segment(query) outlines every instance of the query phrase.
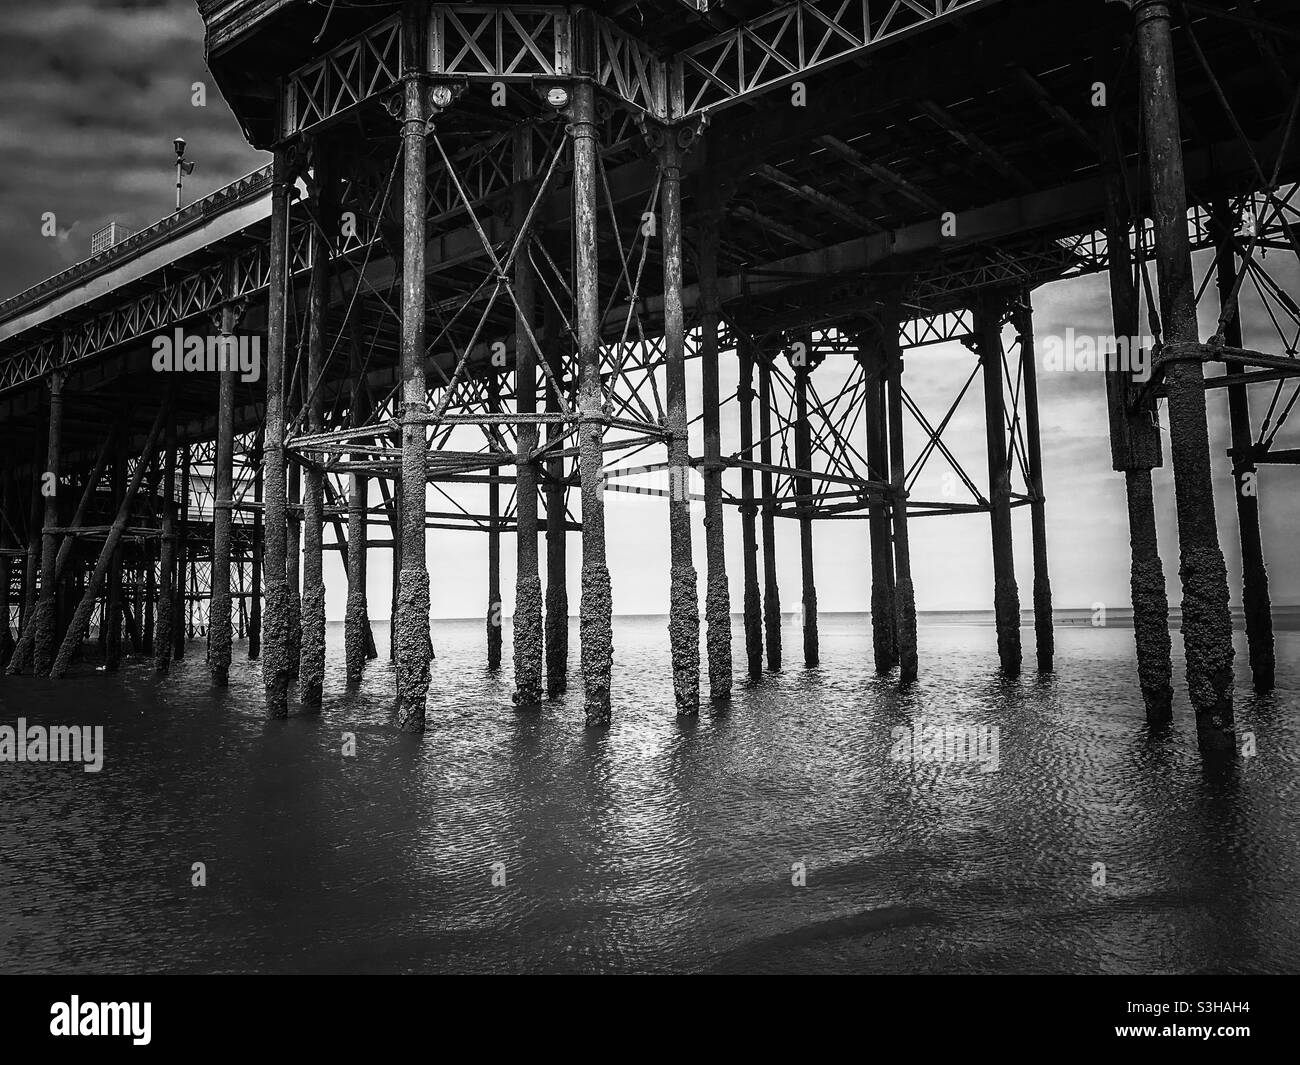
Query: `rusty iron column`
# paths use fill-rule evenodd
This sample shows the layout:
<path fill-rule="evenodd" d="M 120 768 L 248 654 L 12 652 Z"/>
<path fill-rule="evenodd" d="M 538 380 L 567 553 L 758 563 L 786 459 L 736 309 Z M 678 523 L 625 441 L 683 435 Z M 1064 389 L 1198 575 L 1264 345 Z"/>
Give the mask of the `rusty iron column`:
<path fill-rule="evenodd" d="M 1002 325 L 1004 302 L 998 293 L 986 292 L 979 296 L 974 312 L 974 330 L 982 371 L 984 394 L 987 464 L 989 476 L 989 500 L 994 578 L 994 606 L 999 658 L 1002 670 L 1007 676 L 1017 676 L 1021 668 L 1020 609 L 1019 592 L 1015 577 L 1012 535 L 1010 465 L 1007 448 L 1003 379 Z"/>
<path fill-rule="evenodd" d="M 64 373 L 56 371 L 49 378 L 49 411 L 44 469 L 41 484 L 44 503 L 41 544 L 39 597 L 31 616 L 34 635 L 32 651 L 33 669 L 37 675 L 47 674 L 54 658 L 57 633 L 57 611 L 54 587 L 59 538 L 55 531 L 59 525 L 57 490 L 61 473 L 61 459 Z M 16 665 L 25 666 L 27 655 L 20 640 Z"/>
<path fill-rule="evenodd" d="M 401 501 L 402 483 L 399 471 L 393 478 L 391 498 L 385 499 L 389 522 L 391 551 L 391 579 L 389 641 L 389 661 L 396 663 L 398 658 L 398 628 L 397 624 L 399 595 L 401 584 Z M 401 429 L 394 433 L 399 457 L 401 450 Z M 400 401 L 394 404 L 398 411 L 393 417 L 400 417 Z"/>
<path fill-rule="evenodd" d="M 900 336 L 902 321 L 900 304 L 892 297 L 883 308 L 881 337 L 884 348 L 886 370 L 890 485 L 889 503 L 894 554 L 895 609 L 897 652 L 901 684 L 906 685 L 916 681 L 918 670 L 917 628 L 914 588 L 912 580 L 907 512 L 906 464 L 903 433 L 904 414 L 903 381 L 904 362 Z"/>
<path fill-rule="evenodd" d="M 759 411 L 760 461 L 761 525 L 764 579 L 763 607 L 767 668 L 772 671 L 780 671 L 782 654 L 781 627 L 781 612 L 776 559 L 774 484 L 772 470 L 772 389 L 771 384 L 772 364 L 770 352 L 761 351 L 759 366 Z"/>
<path fill-rule="evenodd" d="M 546 464 L 546 545 L 547 551 L 544 632 L 546 693 L 548 698 L 555 699 L 567 688 L 568 634 L 566 478 L 564 458 L 552 458 Z M 544 308 L 545 355 L 556 388 L 564 389 L 566 380 L 562 318 L 553 300 L 547 299 Z M 563 409 L 563 397 L 548 389 L 546 395 L 546 413 L 559 414 Z M 547 428 L 547 444 L 558 442 L 565 429 L 559 422 L 551 422 Z"/>
<path fill-rule="evenodd" d="M 543 598 L 539 572 L 538 526 L 538 463 L 527 459 L 538 447 L 539 435 L 537 423 L 527 420 L 537 413 L 537 352 L 531 338 L 535 330 L 535 280 L 529 245 L 533 234 L 524 232 L 514 267 L 513 287 L 516 305 L 515 346 L 516 411 L 524 418 L 518 425 L 516 435 L 518 455 L 516 470 L 516 584 L 513 622 L 513 647 L 515 682 L 514 703 L 527 708 L 541 703 L 544 642 Z M 513 164 L 512 219 L 517 231 L 525 226 L 532 197 L 534 176 L 533 133 L 531 126 L 521 125 L 515 130 L 512 155 Z M 500 655 L 500 589 L 496 588 L 496 634 L 498 663 Z M 550 514 L 548 509 L 548 541 Z"/>
<path fill-rule="evenodd" d="M 312 233 L 312 260 L 308 288 L 308 326 L 305 395 L 306 432 L 317 433 L 324 429 L 323 379 L 328 343 L 328 296 L 330 261 L 337 232 L 333 175 L 324 144 L 318 139 L 314 146 L 314 175 L 317 200 L 317 224 Z M 312 461 L 304 471 L 303 522 L 304 539 L 299 692 L 304 711 L 317 711 L 321 707 L 324 680 L 326 623 L 323 566 L 324 502 L 324 475 L 319 465 Z"/>
<path fill-rule="evenodd" d="M 168 674 L 174 651 L 176 532 L 175 498 L 176 462 L 176 421 L 174 404 L 170 403 L 165 420 L 163 446 L 163 474 L 157 617 L 154 652 L 156 673 Z"/>
<path fill-rule="evenodd" d="M 717 257 L 724 202 L 728 195 L 726 187 L 712 186 L 705 191 L 697 244 L 700 302 L 700 349 L 702 368 L 704 511 L 706 558 L 706 641 L 711 701 L 722 702 L 730 698 L 733 674 L 731 612 L 728 576 L 726 572 L 724 510 L 722 491 L 723 462 L 721 452 L 719 354 L 720 301 L 717 278 Z"/>
<path fill-rule="evenodd" d="M 488 582 L 485 621 L 486 633 L 487 667 L 492 672 L 498 671 L 501 665 L 503 634 L 501 583 L 501 528 L 500 471 L 497 466 L 488 471 Z M 490 414 L 499 416 L 501 412 L 500 388 L 501 377 L 494 365 L 489 371 L 487 382 L 487 409 Z M 500 440 L 499 427 L 493 426 L 492 435 Z"/>
<path fill-rule="evenodd" d="M 366 585 L 368 565 L 368 502 L 369 480 L 364 474 L 350 473 L 349 478 L 347 525 L 347 571 L 348 591 L 345 615 L 345 666 L 347 682 L 354 683 L 361 679 L 367 659 L 372 656 L 373 638 L 370 628 Z M 355 321 L 350 324 L 350 371 L 352 379 L 349 420 L 353 429 L 365 425 L 369 415 L 369 402 L 364 380 L 364 362 Z M 352 462 L 364 462 L 368 458 L 363 451 L 352 454 Z"/>
<path fill-rule="evenodd" d="M 1153 398 L 1148 398 L 1140 407 L 1134 404 L 1138 392 L 1130 375 L 1118 366 L 1109 366 L 1105 373 L 1113 470 L 1124 473 L 1131 555 L 1130 586 L 1138 674 L 1148 722 L 1166 722 L 1172 714 L 1171 644 L 1166 586 L 1158 544 L 1151 471 L 1162 464 L 1161 438 Z M 1101 127 L 1106 213 L 1106 233 L 1110 259 L 1108 272 L 1114 334 L 1131 348 L 1140 347 L 1140 306 L 1128 238 L 1132 220 L 1120 158 L 1117 126 L 1112 116 Z"/>
<path fill-rule="evenodd" d="M 286 662 L 290 681 L 297 681 L 300 677 L 302 642 L 301 581 L 302 545 L 302 468 L 296 458 L 290 458 L 287 476 L 287 580 L 289 595 L 288 605 L 289 621 Z M 298 397 L 299 402 L 303 399 L 301 392 Z"/>
<path fill-rule="evenodd" d="M 247 638 L 247 630 L 248 614 L 247 610 L 248 600 L 248 590 L 247 585 L 248 575 L 245 557 L 241 557 L 237 562 L 238 576 L 238 598 L 239 602 L 237 635 L 238 639 L 243 640 Z"/>
<path fill-rule="evenodd" d="M 232 304 L 228 303 L 220 309 L 218 349 L 228 361 L 218 374 L 217 432 L 215 446 L 212 558 L 211 563 L 211 591 L 207 659 L 212 682 L 218 687 L 228 687 L 232 648 L 231 554 L 232 550 L 234 442 L 234 400 L 238 361 L 233 334 L 236 312 Z"/>
<path fill-rule="evenodd" d="M 801 617 L 805 667 L 813 667 L 819 665 L 819 643 L 813 541 L 813 481 L 810 477 L 796 475 L 793 480 L 800 539 L 801 577 Z M 812 462 L 812 443 L 808 396 L 810 374 L 820 360 L 815 356 L 811 331 L 804 330 L 793 344 L 789 360 L 794 374 L 795 412 L 795 468 L 800 471 L 810 471 Z"/>
<path fill-rule="evenodd" d="M 261 653 L 263 573 L 264 535 L 263 502 L 265 449 L 264 444 L 264 430 L 259 428 L 255 437 L 254 449 L 255 463 L 253 486 L 253 500 L 254 508 L 252 522 L 250 570 L 250 599 L 247 656 L 249 661 L 259 660 Z"/>
<path fill-rule="evenodd" d="M 1199 345 L 1194 283 L 1186 218 L 1187 206 L 1169 6 L 1161 0 L 1137 0 L 1137 35 L 1146 133 L 1164 345 L 1177 348 L 1164 370 L 1179 533 L 1182 589 L 1182 628 L 1189 692 L 1196 714 L 1199 743 L 1203 751 L 1227 753 L 1235 747 L 1232 694 L 1233 650 L 1226 568 L 1217 538 L 1202 362 L 1183 347 Z"/>
<path fill-rule="evenodd" d="M 580 656 L 584 687 L 586 723 L 590 726 L 607 726 L 611 717 L 610 692 L 612 668 L 612 591 L 606 556 L 603 486 L 603 433 L 604 401 L 601 378 L 597 203 L 596 142 L 597 135 L 594 88 L 590 80 L 575 83 L 572 111 L 575 280 L 579 390 L 579 461 L 580 465 L 583 555 L 581 585 Z M 580 19 L 582 61 L 588 68 L 593 58 L 592 24 L 587 16 Z"/>
<path fill-rule="evenodd" d="M 1019 337 L 1022 375 L 1024 390 L 1026 447 L 1029 481 L 1033 567 L 1033 600 L 1037 670 L 1041 673 L 1049 673 L 1053 671 L 1054 641 L 1051 585 L 1048 565 L 1044 486 L 1032 300 L 1031 292 L 1026 288 L 1013 312 L 1013 321 Z"/>
<path fill-rule="evenodd" d="M 1242 599 L 1253 689 L 1261 693 L 1273 690 L 1275 682 L 1275 656 L 1269 587 L 1261 536 L 1257 472 L 1247 385 L 1240 380 L 1227 385 L 1235 500 L 1241 549 L 1243 586 Z M 1221 309 L 1227 316 L 1223 326 L 1223 340 L 1228 347 L 1244 347 L 1240 311 L 1235 294 L 1236 258 L 1233 221 L 1227 202 L 1216 203 L 1217 282 Z M 1228 365 L 1229 378 L 1245 376 L 1245 368 Z"/>
<path fill-rule="evenodd" d="M 758 580 L 757 507 L 754 498 L 754 471 L 749 464 L 755 461 L 753 453 L 754 443 L 753 410 L 755 391 L 753 386 L 754 358 L 752 337 L 742 336 L 737 340 L 740 371 L 737 394 L 740 413 L 739 423 L 741 466 L 741 506 L 743 585 L 743 609 L 747 672 L 751 679 L 761 678 L 763 669 L 763 644 L 761 599 Z"/>
<path fill-rule="evenodd" d="M 426 554 L 427 437 L 424 419 L 428 412 L 424 354 L 425 341 L 426 141 L 428 130 L 425 90 L 417 63 L 423 38 L 420 21 L 426 5 L 409 2 L 404 9 L 402 29 L 406 44 L 407 65 L 401 87 L 403 172 L 403 209 L 401 293 L 401 423 L 402 427 L 401 488 L 401 567 L 398 584 L 396 627 L 396 691 L 393 717 L 402 731 L 423 732 L 430 681 L 430 585 Z"/>
<path fill-rule="evenodd" d="M 290 597 L 287 570 L 288 535 L 286 514 L 287 490 L 284 442 L 285 428 L 285 363 L 287 320 L 289 197 L 291 180 L 289 148 L 282 146 L 275 150 L 272 179 L 268 281 L 268 336 L 266 370 L 266 398 L 263 446 L 265 547 L 264 552 L 265 603 L 263 616 L 262 655 L 266 718 L 276 719 L 288 716 Z"/>
<path fill-rule="evenodd" d="M 898 662 L 897 622 L 895 614 L 896 592 L 888 499 L 874 490 L 868 497 L 868 528 L 871 568 L 870 604 L 875 671 L 879 674 L 889 673 Z M 889 482 L 890 470 L 886 393 L 887 357 L 882 334 L 883 324 L 870 321 L 858 335 L 856 356 L 865 378 L 864 413 L 868 478 L 875 481 Z"/>
<path fill-rule="evenodd" d="M 678 716 L 698 715 L 700 678 L 698 585 L 692 558 L 692 538 L 690 522 L 690 460 L 685 367 L 685 330 L 682 297 L 682 225 L 681 172 L 683 147 L 679 141 L 679 128 L 651 128 L 649 138 L 656 151 L 661 179 L 665 373 L 666 389 L 665 420 L 669 482 L 670 586 L 669 631 L 675 702 Z"/>

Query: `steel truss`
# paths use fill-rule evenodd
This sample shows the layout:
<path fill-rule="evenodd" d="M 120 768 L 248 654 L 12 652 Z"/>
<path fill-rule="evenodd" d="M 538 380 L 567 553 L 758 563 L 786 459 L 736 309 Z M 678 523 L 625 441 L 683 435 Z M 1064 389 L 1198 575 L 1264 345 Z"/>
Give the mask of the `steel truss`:
<path fill-rule="evenodd" d="M 568 79 L 584 73 L 576 67 L 574 17 L 567 7 L 476 4 L 437 5 L 430 7 L 424 69 L 434 75 L 470 83 L 530 83 L 539 79 Z M 281 89 L 281 138 L 312 132 L 392 90 L 405 66 L 400 14 L 382 21 L 286 76 Z M 608 20 L 587 12 L 594 23 L 595 54 L 590 72 L 597 86 L 629 108 L 666 120 L 670 116 L 672 100 L 678 98 L 671 67 L 656 57 L 650 48 Z"/>
<path fill-rule="evenodd" d="M 427 345 L 431 377 L 425 421 L 429 482 L 445 496 L 444 484 L 504 482 L 506 470 L 522 462 L 541 463 L 559 460 L 567 465 L 566 485 L 575 481 L 577 428 L 583 423 L 566 382 L 576 380 L 574 306 L 566 267 L 532 230 L 531 222 L 551 194 L 556 177 L 564 171 L 570 148 L 568 132 L 557 124 L 526 126 L 522 134 L 533 139 L 527 155 L 543 160 L 529 190 L 526 217 L 513 227 L 495 226 L 479 216 L 487 197 L 512 185 L 519 136 L 502 136 L 457 156 L 448 151 L 436 129 L 429 138 L 439 169 L 430 185 L 428 226 L 435 234 L 453 219 L 467 220 L 478 241 L 472 258 L 466 255 L 465 293 L 445 303 L 433 300 L 428 307 L 437 324 Z M 650 237 L 642 221 L 659 210 L 657 184 L 635 215 L 615 203 L 602 170 L 603 212 L 619 256 L 615 280 L 605 294 L 604 332 L 612 339 L 602 347 L 603 451 L 613 453 L 664 441 L 664 411 L 657 374 L 664 362 L 663 338 L 647 334 L 640 309 L 640 288 L 649 261 Z M 353 472 L 392 477 L 400 467 L 395 388 L 377 398 L 365 425 L 343 425 L 342 411 L 335 411 L 330 428 L 320 432 L 293 431 L 285 444 L 292 455 L 340 479 Z M 536 281 L 536 322 L 548 304 L 559 323 L 566 354 L 557 380 L 542 349 L 548 341 L 534 325 L 518 336 L 511 329 L 520 298 L 514 277 L 525 258 Z M 509 376 L 523 344 L 531 350 L 541 372 L 543 392 L 557 409 L 548 413 L 518 413 L 518 382 Z M 497 529 L 511 525 L 513 497 L 498 515 L 473 514 L 448 496 L 455 509 L 428 515 L 441 527 Z M 518 452 L 518 425 L 550 425 L 554 430 L 526 456 Z M 372 287 L 382 319 L 398 324 L 394 304 Z M 334 324 L 340 334 L 347 331 L 347 321 Z"/>
<path fill-rule="evenodd" d="M 951 17 L 991 5 L 992 0 L 797 0 L 686 50 L 679 59 L 684 116 L 703 111 L 717 111 L 829 67 L 859 57 L 882 44 Z"/>
<path fill-rule="evenodd" d="M 851 327 L 840 327 L 770 335 L 753 340 L 761 364 L 772 377 L 773 432 L 766 440 L 779 460 L 769 465 L 756 460 L 766 438 L 756 436 L 747 449 L 740 445 L 724 461 L 728 469 L 770 473 L 773 493 L 750 497 L 754 505 L 766 507 L 777 517 L 866 520 L 873 499 L 884 498 L 902 502 L 911 517 L 988 512 L 992 491 L 980 488 L 944 435 L 981 371 L 978 360 L 937 419 L 929 414 L 905 387 L 901 390 L 910 428 L 920 432 L 920 447 L 910 461 L 901 493 L 892 485 L 888 468 L 871 468 L 865 452 L 870 413 L 868 391 L 880 372 L 869 357 L 870 348 Z M 999 355 L 1003 371 L 1008 463 L 1006 476 L 1013 477 L 1012 507 L 1032 503 L 1024 427 L 1025 395 L 1018 335 Z M 965 309 L 946 316 L 947 328 L 941 335 L 934 321 L 921 331 L 903 330 L 902 347 L 917 347 L 957 339 L 972 347 L 973 311 Z M 795 433 L 798 422 L 794 365 L 808 365 L 807 407 L 812 448 L 810 464 L 799 464 L 795 457 Z M 852 367 L 833 393 L 820 394 L 814 371 L 828 359 L 852 360 Z M 913 498 L 919 480 L 932 464 L 941 462 L 940 473 L 946 470 L 944 499 Z M 730 492 L 723 499 L 728 505 L 745 506 L 747 500 Z M 1014 312 L 1009 306 L 1000 322 L 1009 326 Z M 799 487 L 810 482 L 813 487 L 809 496 Z M 792 369 L 783 367 L 777 356 L 782 356 Z M 734 394 L 723 401 L 729 404 L 738 398 Z"/>
<path fill-rule="evenodd" d="M 436 4 L 428 15 L 426 68 L 431 74 L 470 82 L 518 82 L 592 74 L 596 85 L 624 106 L 667 122 L 721 109 L 860 56 L 889 41 L 996 1 L 988 0 L 798 0 L 690 47 L 672 59 L 662 60 L 651 47 L 609 20 L 588 12 L 576 17 L 567 7 L 481 4 Z M 382 20 L 285 77 L 281 92 L 281 138 L 312 132 L 394 87 L 405 64 L 399 15 Z M 575 21 L 579 16 L 593 19 L 595 53 L 589 73 L 578 68 Z"/>

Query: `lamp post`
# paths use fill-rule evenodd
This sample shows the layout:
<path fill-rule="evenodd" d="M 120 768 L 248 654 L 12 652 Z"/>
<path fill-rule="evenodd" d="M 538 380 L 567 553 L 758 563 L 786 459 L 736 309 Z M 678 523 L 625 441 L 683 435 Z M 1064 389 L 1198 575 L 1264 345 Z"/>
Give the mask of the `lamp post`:
<path fill-rule="evenodd" d="M 185 138 L 177 137 L 173 142 L 176 155 L 176 211 L 180 210 L 182 206 L 182 176 L 192 174 L 195 166 L 195 162 L 186 160 L 184 156 L 186 145 Z"/>

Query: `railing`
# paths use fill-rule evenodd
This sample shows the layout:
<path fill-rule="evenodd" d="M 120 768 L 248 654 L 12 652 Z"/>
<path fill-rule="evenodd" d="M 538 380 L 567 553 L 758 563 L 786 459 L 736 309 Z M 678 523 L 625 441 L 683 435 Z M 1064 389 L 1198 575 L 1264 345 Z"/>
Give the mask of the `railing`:
<path fill-rule="evenodd" d="M 270 184 L 272 169 L 268 166 L 244 176 L 145 228 L 97 255 L 88 258 L 0 303 L 0 323 L 55 295 L 110 269 L 119 262 L 133 258 L 148 249 L 173 238 L 177 233 L 193 224 L 224 213 L 258 197 Z"/>

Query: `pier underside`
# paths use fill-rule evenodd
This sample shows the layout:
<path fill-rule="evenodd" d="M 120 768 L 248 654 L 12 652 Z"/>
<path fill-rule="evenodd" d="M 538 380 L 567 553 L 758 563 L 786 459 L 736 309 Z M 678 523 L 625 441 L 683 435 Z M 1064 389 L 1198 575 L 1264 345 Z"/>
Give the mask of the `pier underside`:
<path fill-rule="evenodd" d="M 430 682 L 428 621 L 443 555 L 425 555 L 428 531 L 483 530 L 492 540 L 484 601 L 488 662 L 501 662 L 500 549 L 514 543 L 514 698 L 527 707 L 563 691 L 568 660 L 565 573 L 569 533 L 581 540 L 581 676 L 588 723 L 602 725 L 618 710 L 610 627 L 619 577 L 606 566 L 604 498 L 620 490 L 662 495 L 670 534 L 668 626 L 678 713 L 726 702 L 734 672 L 730 613 L 743 612 L 743 668 L 754 678 L 782 663 L 774 520 L 799 523 L 803 662 L 819 659 L 813 537 L 818 520 L 859 520 L 870 561 L 874 666 L 908 684 L 918 676 L 909 520 L 988 513 L 999 663 L 1009 677 L 1023 666 L 1010 511 L 1030 508 L 1035 668 L 1052 671 L 1052 610 L 1037 394 L 1043 339 L 1035 340 L 1031 294 L 1045 282 L 1107 273 L 1116 338 L 1153 337 L 1139 361 L 1106 372 L 1113 465 L 1128 489 L 1137 652 L 1148 715 L 1167 716 L 1172 687 L 1166 594 L 1156 543 L 1150 471 L 1163 462 L 1162 421 L 1176 478 L 1188 686 L 1206 753 L 1233 748 L 1228 582 L 1215 530 L 1205 391 L 1228 389 L 1252 682 L 1272 686 L 1272 639 L 1256 476 L 1259 465 L 1295 463 L 1284 428 L 1297 396 L 1300 13 L 1292 3 L 1031 2 L 991 0 L 732 2 L 702 13 L 676 0 L 561 7 L 409 2 L 337 8 L 278 0 L 202 0 L 210 67 L 251 143 L 274 152 L 274 163 L 0 306 L 0 440 L 11 457 L 0 482 L 0 649 L 10 673 L 63 672 L 90 652 L 153 654 L 161 674 L 189 637 L 205 635 L 214 683 L 224 684 L 235 637 L 262 659 L 269 717 L 320 705 L 324 650 L 323 551 L 339 551 L 348 575 L 348 676 L 381 652 L 395 658 L 397 725 L 420 731 Z M 909 392 L 903 363 L 948 340 L 971 350 L 946 407 L 926 410 Z M 375 648 L 364 588 L 374 549 L 393 565 L 393 646 Z M 985 453 L 962 454 L 944 433 L 958 407 L 983 402 Z M 1244 348 L 1237 305 L 1244 292 L 1264 307 L 1277 338 L 1265 351 Z M 740 510 L 743 603 L 730 602 L 723 508 Z M 936 464 L 952 474 L 955 492 L 927 499 L 917 483 Z M 820 388 L 826 359 L 849 359 L 853 369 Z M 736 393 L 721 388 L 721 361 L 739 363 Z M 705 537 L 707 570 L 694 571 L 692 537 Z M 687 362 L 699 359 L 701 394 L 689 396 Z M 691 448 L 692 409 L 702 410 L 702 447 Z"/>

